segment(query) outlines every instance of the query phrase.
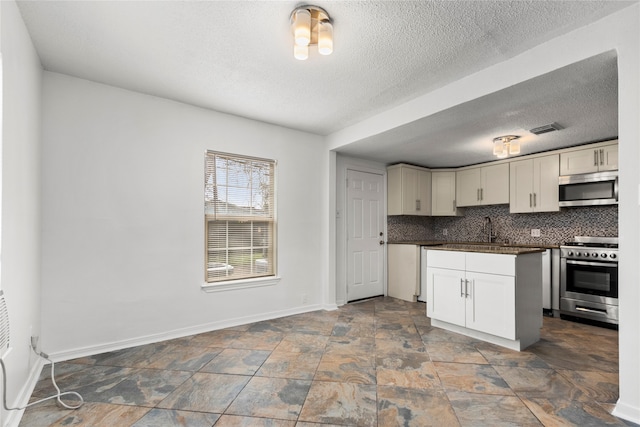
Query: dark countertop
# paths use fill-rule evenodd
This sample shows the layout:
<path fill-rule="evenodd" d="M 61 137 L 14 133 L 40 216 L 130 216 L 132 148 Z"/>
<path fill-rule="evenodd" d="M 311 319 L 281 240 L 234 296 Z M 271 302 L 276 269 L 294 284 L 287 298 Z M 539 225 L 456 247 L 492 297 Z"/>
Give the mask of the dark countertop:
<path fill-rule="evenodd" d="M 556 249 L 560 247 L 557 245 L 512 244 L 493 243 L 481 242 L 465 242 L 443 241 L 389 241 L 388 244 L 405 244 L 421 246 L 427 246 L 434 250 L 447 250 L 454 251 L 479 252 L 505 254 L 511 254 L 515 255 L 528 253 L 541 252 L 547 249 Z"/>

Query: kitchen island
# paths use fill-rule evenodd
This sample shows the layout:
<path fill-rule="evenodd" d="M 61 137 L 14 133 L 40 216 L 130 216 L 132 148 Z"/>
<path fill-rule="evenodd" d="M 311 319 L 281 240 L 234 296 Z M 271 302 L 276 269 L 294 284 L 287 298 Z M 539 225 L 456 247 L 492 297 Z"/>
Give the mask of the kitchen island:
<path fill-rule="evenodd" d="M 431 325 L 519 351 L 538 341 L 542 322 L 542 248 L 468 244 L 445 244 L 426 248 L 426 264 L 421 271 L 427 286 L 427 316 L 431 318 Z"/>

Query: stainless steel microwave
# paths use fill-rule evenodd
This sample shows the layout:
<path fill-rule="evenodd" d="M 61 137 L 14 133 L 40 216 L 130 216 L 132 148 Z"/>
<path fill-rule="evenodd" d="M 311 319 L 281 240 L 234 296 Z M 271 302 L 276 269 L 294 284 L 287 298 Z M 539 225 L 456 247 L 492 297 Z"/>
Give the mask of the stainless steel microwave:
<path fill-rule="evenodd" d="M 618 204 L 618 171 L 602 172 L 562 176 L 559 177 L 559 207 L 578 206 L 609 205 Z"/>

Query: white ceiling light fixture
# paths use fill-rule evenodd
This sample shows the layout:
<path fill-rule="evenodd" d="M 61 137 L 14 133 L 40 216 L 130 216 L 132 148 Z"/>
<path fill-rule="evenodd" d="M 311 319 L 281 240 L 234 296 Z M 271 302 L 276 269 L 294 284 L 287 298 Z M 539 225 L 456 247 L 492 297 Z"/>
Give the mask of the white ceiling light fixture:
<path fill-rule="evenodd" d="M 520 153 L 520 142 L 516 140 L 521 137 L 514 135 L 505 135 L 493 139 L 493 154 L 500 158 L 505 158 L 511 155 L 515 155 Z"/>
<path fill-rule="evenodd" d="M 319 7 L 310 5 L 305 5 L 297 7 L 291 14 L 290 20 L 294 37 L 294 57 L 299 60 L 307 60 L 309 53 L 309 46 L 318 45 L 318 52 L 323 55 L 330 55 L 333 51 L 333 26 L 331 18 L 325 10 Z"/>

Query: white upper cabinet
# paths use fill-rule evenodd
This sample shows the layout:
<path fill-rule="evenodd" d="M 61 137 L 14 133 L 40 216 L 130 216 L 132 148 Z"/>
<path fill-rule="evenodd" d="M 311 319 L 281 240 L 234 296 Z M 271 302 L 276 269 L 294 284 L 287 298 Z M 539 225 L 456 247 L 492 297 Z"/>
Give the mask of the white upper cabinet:
<path fill-rule="evenodd" d="M 510 164 L 510 213 L 542 212 L 559 211 L 558 196 L 559 154 L 512 162 Z"/>
<path fill-rule="evenodd" d="M 456 174 L 456 194 L 457 206 L 461 207 L 466 206 L 501 204 L 509 203 L 509 163 L 501 163 L 499 164 L 486 166 L 457 171 Z"/>
<path fill-rule="evenodd" d="M 387 211 L 388 215 L 410 215 L 427 216 L 431 215 L 431 172 L 427 169 L 404 164 L 399 164 L 387 168 L 387 199 L 388 207 Z"/>
<path fill-rule="evenodd" d="M 431 210 L 432 216 L 456 216 L 460 214 L 456 204 L 456 171 L 432 171 L 432 199 Z"/>
<path fill-rule="evenodd" d="M 570 175 L 604 171 L 618 170 L 618 146 L 617 141 L 611 145 L 599 146 L 595 148 L 589 148 L 566 152 L 560 154 L 560 175 Z"/>

